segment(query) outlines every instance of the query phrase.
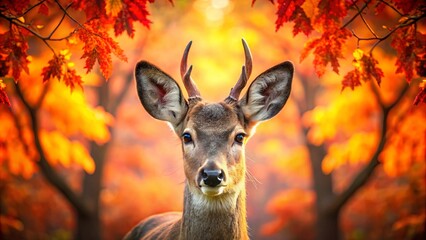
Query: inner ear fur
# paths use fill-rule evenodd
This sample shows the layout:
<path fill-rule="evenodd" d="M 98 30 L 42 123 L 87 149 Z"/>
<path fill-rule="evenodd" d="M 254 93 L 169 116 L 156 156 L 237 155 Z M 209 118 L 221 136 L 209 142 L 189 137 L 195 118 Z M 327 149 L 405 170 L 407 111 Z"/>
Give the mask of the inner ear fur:
<path fill-rule="evenodd" d="M 269 119 L 275 116 L 283 107 L 289 98 L 294 70 L 293 63 L 286 61 L 267 70 L 255 78 L 244 97 L 239 102 L 240 107 L 241 107 L 246 118 L 251 122 L 257 122 Z"/>
<path fill-rule="evenodd" d="M 188 109 L 187 103 L 182 94 L 182 92 L 179 86 L 174 79 L 155 66 L 145 61 L 141 61 L 136 66 L 135 71 L 135 75 L 137 86 L 137 90 L 139 98 L 143 106 L 150 115 L 157 119 L 167 121 L 171 123 L 175 127 L 181 122 Z"/>

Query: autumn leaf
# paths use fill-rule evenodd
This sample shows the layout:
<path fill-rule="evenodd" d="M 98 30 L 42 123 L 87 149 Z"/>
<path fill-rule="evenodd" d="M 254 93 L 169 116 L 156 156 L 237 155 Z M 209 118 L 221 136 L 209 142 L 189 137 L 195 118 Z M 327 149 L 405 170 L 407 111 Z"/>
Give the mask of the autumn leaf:
<path fill-rule="evenodd" d="M 314 18 L 314 24 L 316 24 L 321 29 L 327 29 L 330 25 L 339 24 L 342 18 L 346 16 L 347 14 L 347 8 L 345 5 L 345 3 L 350 1 L 338 0 L 322 0 L 318 3 L 317 8 L 318 6 L 318 12 Z"/>
<path fill-rule="evenodd" d="M 148 18 L 149 14 L 147 7 L 148 0 L 123 0 L 123 6 L 122 11 L 118 14 L 114 24 L 114 29 L 116 37 L 126 31 L 129 36 L 132 37 L 134 36 L 134 27 L 133 25 L 135 21 L 140 23 L 149 29 L 151 22 Z"/>
<path fill-rule="evenodd" d="M 54 57 L 48 62 L 48 66 L 43 67 L 42 71 L 43 81 L 44 83 L 52 78 L 56 78 L 59 80 L 60 80 L 63 74 L 62 73 L 62 67 L 65 63 L 65 59 L 64 59 L 63 55 L 58 55 L 60 56 L 54 55 Z"/>
<path fill-rule="evenodd" d="M 3 0 L 2 3 L 2 4 L 6 10 L 11 12 L 11 14 L 15 14 L 18 15 L 22 14 L 25 9 L 30 5 L 30 0 L 22 0 L 18 1 L 14 0 Z"/>
<path fill-rule="evenodd" d="M 361 76 L 361 75 L 358 69 L 354 69 L 346 74 L 343 78 L 342 83 L 342 87 L 341 91 L 343 91 L 346 87 L 350 87 L 353 91 L 354 89 L 354 88 L 361 85 L 361 80 L 360 82 Z"/>
<path fill-rule="evenodd" d="M 116 17 L 121 10 L 122 12 L 123 5 L 122 0 L 106 0 L 106 14 L 112 16 L 112 17 Z"/>
<path fill-rule="evenodd" d="M 423 80 L 421 84 L 420 82 L 419 88 L 420 88 L 419 92 L 416 96 L 413 103 L 414 105 L 418 105 L 420 103 L 426 103 L 426 80 Z"/>
<path fill-rule="evenodd" d="M 112 60 L 111 55 L 113 54 L 121 60 L 124 61 L 128 61 L 123 51 L 119 46 L 118 43 L 108 36 L 107 32 L 98 26 L 102 24 L 97 20 L 93 20 L 85 24 L 85 28 L 79 29 L 76 34 L 79 38 L 84 44 L 83 51 L 84 52 L 81 58 L 86 58 L 86 62 L 85 67 L 87 69 L 87 73 L 91 71 L 96 61 L 99 63 L 100 69 L 104 77 L 107 79 L 110 77 L 112 70 Z"/>
<path fill-rule="evenodd" d="M 339 63 L 338 59 L 343 58 L 342 49 L 345 42 L 347 38 L 351 36 L 350 31 L 344 28 L 342 29 L 335 25 L 330 25 L 328 29 L 323 33 L 321 37 L 311 40 L 307 42 L 303 51 L 300 57 L 300 61 L 303 61 L 308 55 L 312 50 L 314 54 L 314 59 L 313 61 L 316 72 L 318 76 L 322 76 L 324 74 L 326 66 L 330 63 L 334 72 L 339 73 Z"/>
<path fill-rule="evenodd" d="M 11 105 L 5 89 L 6 89 L 6 84 L 4 84 L 2 79 L 0 79 L 0 107 L 3 103 L 4 104 L 9 107 L 11 107 Z"/>
<path fill-rule="evenodd" d="M 312 31 L 314 30 L 311 24 L 311 19 L 308 17 L 307 16 L 304 10 L 304 9 L 299 6 L 296 6 L 295 12 L 293 14 L 292 20 L 294 21 L 293 34 L 295 36 L 299 33 L 301 32 L 305 34 L 307 36 L 309 36 Z"/>
<path fill-rule="evenodd" d="M 350 87 L 353 91 L 355 87 L 362 85 L 361 84 L 361 79 L 365 82 L 375 79 L 380 87 L 381 79 L 384 75 L 383 71 L 378 67 L 377 68 L 378 61 L 373 57 L 371 52 L 368 56 L 360 49 L 356 49 L 353 54 L 354 58 L 353 63 L 355 69 L 347 73 L 344 77 L 342 81 L 342 87 L 341 91 L 343 91 L 346 87 Z"/>
<path fill-rule="evenodd" d="M 57 55 L 54 55 L 52 59 L 48 61 L 48 65 L 42 69 L 43 83 L 53 78 L 57 78 L 59 80 L 63 80 L 66 85 L 71 88 L 71 92 L 76 86 L 82 87 L 83 82 L 81 76 L 76 73 L 75 69 L 72 69 L 73 63 L 69 62 L 67 63 L 66 59 L 69 59 L 70 54 L 68 50 L 64 50 L 66 51 L 61 51 L 61 53 Z"/>
<path fill-rule="evenodd" d="M 17 27 L 12 25 L 9 31 L 7 31 L 4 33 L 0 34 L 0 45 L 2 45 L 2 48 L 0 48 L 0 55 L 3 57 L 0 59 L 4 60 L 9 65 L 12 72 L 11 75 L 17 82 L 20 77 L 22 71 L 29 73 L 28 65 L 29 63 L 27 52 L 28 48 L 28 43 L 25 38 L 22 32 Z"/>
<path fill-rule="evenodd" d="M 426 34 L 423 34 L 417 31 L 414 25 L 404 28 L 398 29 L 395 33 L 392 40 L 391 45 L 397 52 L 397 56 L 396 65 L 397 66 L 396 73 L 404 73 L 408 82 L 409 82 L 413 79 L 415 66 L 422 61 L 422 55 L 424 54 L 424 50 L 426 46 Z"/>

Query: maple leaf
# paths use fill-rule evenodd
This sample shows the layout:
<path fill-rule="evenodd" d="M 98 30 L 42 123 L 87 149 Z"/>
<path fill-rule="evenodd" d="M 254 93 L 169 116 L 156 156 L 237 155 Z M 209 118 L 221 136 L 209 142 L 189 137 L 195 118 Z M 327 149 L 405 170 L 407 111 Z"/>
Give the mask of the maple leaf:
<path fill-rule="evenodd" d="M 69 66 L 74 64 L 67 63 L 66 59 L 68 59 L 66 54 L 70 55 L 68 51 L 61 51 L 61 54 L 57 55 L 54 55 L 52 59 L 48 61 L 48 65 L 42 69 L 43 83 L 53 78 L 57 78 L 59 80 L 63 80 L 66 85 L 70 87 L 71 91 L 77 86 L 82 87 L 83 82 L 80 76 L 76 72 L 76 71 Z"/>
<path fill-rule="evenodd" d="M 66 85 L 70 87 L 71 91 L 77 86 L 82 87 L 82 84 L 83 82 L 80 76 L 76 73 L 75 69 L 73 69 L 67 68 L 63 76 L 63 79 Z"/>
<path fill-rule="evenodd" d="M 321 37 L 308 41 L 304 49 L 301 54 L 300 61 L 303 61 L 308 55 L 312 50 L 314 54 L 314 59 L 313 61 L 316 72 L 318 76 L 322 76 L 324 74 L 326 66 L 330 63 L 332 67 L 334 72 L 339 73 L 339 64 L 338 59 L 343 58 L 342 49 L 343 45 L 347 38 L 351 36 L 351 32 L 345 28 L 342 29 L 337 27 L 335 24 L 331 24 L 327 30 L 323 33 Z"/>
<path fill-rule="evenodd" d="M 424 5 L 424 1 L 420 0 L 413 0 L 409 1 L 403 0 L 392 0 L 392 1 L 398 9 L 401 9 L 404 14 L 409 14 L 412 10 L 416 9 L 420 9 L 421 6 Z"/>
<path fill-rule="evenodd" d="M 360 82 L 361 76 L 359 70 L 355 69 L 346 74 L 343 79 L 342 82 L 342 87 L 341 91 L 343 91 L 346 87 L 350 87 L 353 91 L 354 89 L 354 88 L 361 85 L 361 80 Z"/>
<path fill-rule="evenodd" d="M 85 14 L 87 19 L 98 19 L 103 16 L 105 16 L 105 1 L 97 1 L 77 0 L 73 0 L 72 8 L 76 9 L 74 10 L 84 11 Z"/>
<path fill-rule="evenodd" d="M 14 0 L 2 0 L 2 11 L 4 6 L 4 9 L 11 12 L 13 16 L 14 15 L 21 15 L 26 8 L 28 8 L 29 5 L 30 7 L 30 0 L 22 0 L 18 1 Z"/>
<path fill-rule="evenodd" d="M 43 82 L 45 82 L 51 79 L 56 77 L 59 81 L 61 79 L 62 73 L 62 67 L 65 63 L 65 59 L 64 59 L 63 55 L 58 55 L 60 56 L 54 55 L 54 57 L 48 62 L 48 66 L 44 67 L 42 70 Z"/>
<path fill-rule="evenodd" d="M 311 19 L 308 17 L 307 16 L 304 10 L 304 9 L 299 6 L 296 6 L 296 8 L 293 14 L 292 19 L 293 20 L 295 24 L 293 28 L 293 34 L 295 37 L 298 33 L 302 32 L 307 36 L 311 35 L 310 34 L 313 30 L 313 28 L 311 24 Z"/>
<path fill-rule="evenodd" d="M 282 27 L 284 23 L 294 19 L 293 14 L 294 16 L 295 12 L 296 6 L 300 6 L 306 1 L 304 0 L 295 0 L 297 1 L 291 0 L 278 0 L 278 4 L 277 7 L 278 9 L 276 13 L 277 17 L 277 19 L 275 23 L 276 27 L 276 31 L 278 31 L 280 27 Z"/>
<path fill-rule="evenodd" d="M 321 27 L 323 29 L 327 29 L 330 24 L 333 24 L 340 23 L 341 19 L 343 19 L 347 14 L 347 8 L 345 4 L 350 4 L 350 1 L 340 0 L 321 0 L 318 4 L 317 9 L 318 7 L 318 12 L 314 18 L 314 23 Z"/>
<path fill-rule="evenodd" d="M 121 60 L 123 61 L 127 61 L 127 59 L 123 52 L 123 50 L 119 47 L 118 43 L 108 36 L 104 29 L 97 27 L 102 24 L 97 20 L 93 20 L 85 24 L 85 28 L 80 29 L 75 33 L 84 44 L 83 51 L 84 52 L 81 58 L 86 58 L 86 62 L 85 67 L 87 69 L 87 73 L 91 71 L 96 61 L 99 63 L 100 69 L 104 77 L 107 79 L 110 77 L 112 70 L 112 60 L 111 55 L 113 54 Z"/>
<path fill-rule="evenodd" d="M 112 16 L 112 17 L 116 17 L 121 10 L 122 12 L 123 4 L 121 0 L 106 0 L 106 14 Z"/>
<path fill-rule="evenodd" d="M 384 75 L 383 71 L 378 67 L 377 68 L 378 61 L 372 56 L 371 52 L 368 57 L 365 53 L 361 59 L 362 63 L 362 77 L 364 81 L 367 81 L 373 78 L 375 79 L 379 86 L 381 82 L 381 78 L 385 76 Z"/>
<path fill-rule="evenodd" d="M 421 81 L 423 82 L 419 85 L 420 90 L 418 94 L 416 96 L 413 103 L 414 105 L 418 105 L 420 103 L 426 103 L 426 80 Z"/>
<path fill-rule="evenodd" d="M 5 89 L 6 87 L 6 85 L 4 84 L 2 79 L 0 79 L 0 105 L 4 104 L 9 107 L 11 107 L 11 105 Z"/>
<path fill-rule="evenodd" d="M 143 25 L 149 29 L 151 22 L 147 17 L 149 16 L 149 12 L 147 10 L 147 0 L 123 0 L 123 6 L 122 10 L 118 15 L 115 21 L 114 25 L 115 35 L 117 36 L 123 33 L 125 30 L 129 36 L 133 38 L 134 32 L 133 22 L 138 21 Z"/>
<path fill-rule="evenodd" d="M 12 72 L 12 75 L 16 82 L 18 80 L 22 71 L 22 70 L 29 74 L 28 66 L 29 62 L 27 53 L 28 47 L 28 43 L 25 38 L 22 32 L 16 26 L 12 25 L 10 30 L 0 35 L 0 43 L 3 47 L 0 50 L 0 55 L 5 56 L 5 61 L 9 66 Z"/>
<path fill-rule="evenodd" d="M 342 87 L 341 91 L 343 91 L 346 87 L 350 87 L 353 91 L 355 87 L 362 85 L 361 84 L 361 79 L 365 82 L 375 79 L 380 87 L 381 79 L 384 75 L 383 71 L 378 67 L 377 68 L 378 61 L 373 57 L 371 52 L 368 56 L 360 49 L 356 49 L 353 54 L 354 58 L 353 63 L 355 69 L 351 71 L 346 74 L 342 81 Z"/>
<path fill-rule="evenodd" d="M 410 83 L 414 75 L 414 69 L 416 65 L 422 65 L 421 63 L 423 58 L 424 50 L 426 46 L 426 35 L 416 31 L 416 26 L 412 25 L 410 27 L 398 29 L 395 33 L 392 40 L 391 45 L 397 52 L 397 56 L 396 65 L 397 66 L 396 73 L 405 73 L 406 79 Z"/>

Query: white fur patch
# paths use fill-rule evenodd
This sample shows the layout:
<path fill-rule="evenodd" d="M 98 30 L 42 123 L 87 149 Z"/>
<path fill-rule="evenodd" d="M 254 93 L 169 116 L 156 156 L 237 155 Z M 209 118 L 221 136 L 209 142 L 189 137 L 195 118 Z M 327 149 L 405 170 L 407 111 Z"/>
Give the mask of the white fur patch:
<path fill-rule="evenodd" d="M 224 193 L 220 195 L 216 196 L 208 196 L 199 191 L 198 192 L 195 188 L 193 192 L 192 190 L 192 202 L 194 206 L 194 208 L 198 211 L 205 211 L 206 209 L 210 209 L 211 211 L 220 212 L 224 212 L 234 211 L 236 207 L 237 203 L 237 199 L 239 194 L 239 192 L 231 193 Z"/>

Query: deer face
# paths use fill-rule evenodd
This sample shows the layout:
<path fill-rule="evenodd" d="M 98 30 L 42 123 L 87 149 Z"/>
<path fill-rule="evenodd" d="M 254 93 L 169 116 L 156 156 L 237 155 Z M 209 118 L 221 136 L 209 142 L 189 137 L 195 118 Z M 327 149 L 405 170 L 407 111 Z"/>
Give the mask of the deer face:
<path fill-rule="evenodd" d="M 216 196 L 236 189 L 239 184 L 244 181 L 245 168 L 244 155 L 244 147 L 245 139 L 248 134 L 244 126 L 244 119 L 240 111 L 233 106 L 225 103 L 209 103 L 199 102 L 190 109 L 187 115 L 185 126 L 181 135 L 184 158 L 184 168 L 187 179 L 192 179 L 188 182 L 193 189 L 198 189 L 204 194 L 210 196 Z"/>
<path fill-rule="evenodd" d="M 181 138 L 184 161 L 184 171 L 190 189 L 210 198 L 216 197 L 220 195 L 236 193 L 244 186 L 246 165 L 245 167 L 244 146 L 255 125 L 276 115 L 283 107 L 289 96 L 293 72 L 293 65 L 289 62 L 281 63 L 259 75 L 251 84 L 245 96 L 238 101 L 239 95 L 246 83 L 251 71 L 251 56 L 247 46 L 243 40 L 244 49 L 246 54 L 246 63 L 243 67 L 241 76 L 229 95 L 222 103 L 208 103 L 203 101 L 195 85 L 190 76 L 192 65 L 187 71 L 186 64 L 190 43 L 186 48 L 181 65 L 181 74 L 189 96 L 188 101 L 184 99 L 178 84 L 169 76 L 150 63 L 142 61 L 137 64 L 135 73 L 136 75 L 138 95 L 147 112 L 155 118 L 169 122 L 177 135 Z"/>

